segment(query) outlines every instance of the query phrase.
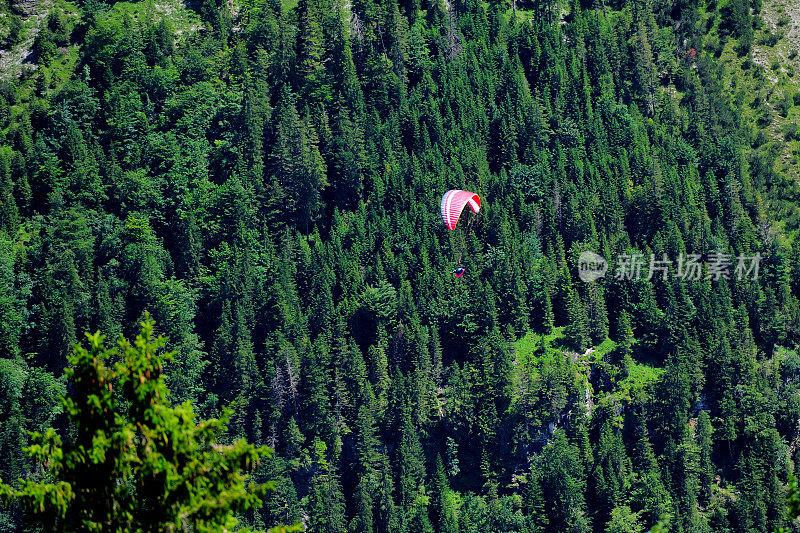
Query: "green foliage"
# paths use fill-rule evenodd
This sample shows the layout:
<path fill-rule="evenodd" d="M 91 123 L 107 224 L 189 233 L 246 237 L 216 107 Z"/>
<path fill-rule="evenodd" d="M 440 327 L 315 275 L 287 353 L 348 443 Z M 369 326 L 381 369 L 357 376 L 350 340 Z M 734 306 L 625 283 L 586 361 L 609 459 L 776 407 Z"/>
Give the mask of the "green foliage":
<path fill-rule="evenodd" d="M 788 509 L 787 510 L 787 517 L 793 521 L 800 517 L 800 495 L 798 494 L 797 483 L 796 479 L 794 475 L 790 475 L 788 479 L 788 488 L 786 496 Z"/>
<path fill-rule="evenodd" d="M 51 429 L 33 435 L 35 443 L 25 450 L 32 459 L 46 468 L 47 477 L 33 476 L 21 480 L 19 488 L 2 485 L 4 499 L 20 502 L 32 519 L 45 525 L 50 531 L 164 531 L 179 530 L 189 524 L 198 531 L 235 527 L 237 514 L 260 505 L 261 498 L 271 486 L 248 484 L 248 475 L 271 450 L 251 445 L 240 439 L 230 444 L 219 442 L 228 424 L 226 418 L 198 421 L 189 402 L 173 408 L 170 404 L 162 373 L 164 361 L 172 357 L 173 353 L 160 353 L 166 339 L 153 336 L 153 322 L 146 314 L 140 333 L 132 344 L 121 337 L 116 348 L 106 348 L 102 334 L 87 335 L 89 347 L 76 346 L 66 371 L 71 391 L 63 400 L 64 409 L 75 430 L 65 441 Z"/>
<path fill-rule="evenodd" d="M 791 65 L 775 62 L 787 45 L 768 23 L 774 4 L 743 0 L 710 2 L 439 2 L 411 0 L 182 2 L 55 2 L 32 16 L 0 3 L 0 46 L 13 42 L 12 64 L 37 25 L 31 65 L 19 65 L 20 77 L 0 79 L 0 471 L 17 497 L 0 514 L 0 529 L 23 530 L 23 502 L 53 529 L 123 528 L 179 529 L 181 512 L 193 530 L 302 522 L 310 531 L 515 531 L 770 530 L 788 526 L 784 498 L 800 414 L 797 345 L 800 340 L 800 210 L 797 205 L 797 104 Z M 648 273 L 649 259 L 712 252 L 762 257 L 758 279 L 684 279 Z M 97 336 L 88 348 L 72 349 L 82 330 L 135 337 L 149 309 L 174 351 L 170 359 L 135 343 L 105 349 Z M 469 232 L 446 231 L 438 214 L 441 193 L 455 187 L 479 192 L 483 208 L 458 222 Z M 589 249 L 609 260 L 606 276 L 588 284 L 577 275 L 578 256 Z M 641 279 L 629 279 L 618 269 L 621 254 L 642 254 Z M 200 475 L 203 465 L 230 461 L 230 470 Z M 467 272 L 460 280 L 448 274 L 461 261 Z M 72 360 L 70 384 L 56 378 Z M 56 398 L 69 391 L 66 413 Z M 42 465 L 46 450 L 62 456 Z"/>
<path fill-rule="evenodd" d="M 628 506 L 614 508 L 611 515 L 611 519 L 605 529 L 606 533 L 642 533 L 644 529 L 640 522 L 640 514 L 632 512 Z"/>

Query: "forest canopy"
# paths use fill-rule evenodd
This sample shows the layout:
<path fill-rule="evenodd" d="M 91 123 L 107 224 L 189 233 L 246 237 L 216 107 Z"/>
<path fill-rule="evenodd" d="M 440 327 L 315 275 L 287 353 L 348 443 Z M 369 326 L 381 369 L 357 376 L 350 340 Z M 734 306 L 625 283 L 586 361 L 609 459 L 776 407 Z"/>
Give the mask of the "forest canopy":
<path fill-rule="evenodd" d="M 797 82 L 800 9 L 776 0 L 250 0 L 34 1 L 0 0 L 0 473 L 7 495 L 58 485 L 41 463 L 46 448 L 74 454 L 87 434 L 76 407 L 83 385 L 76 364 L 106 352 L 96 334 L 86 352 L 84 332 L 100 332 L 108 339 L 163 335 L 172 354 L 153 383 L 178 434 L 232 450 L 254 486 L 245 491 L 187 481 L 220 505 L 213 526 L 192 518 L 192 530 L 298 524 L 310 532 L 512 532 L 771 531 L 796 529 L 797 492 L 790 492 L 800 444 L 800 188 L 800 86 Z M 474 191 L 482 200 L 469 231 L 449 230 L 440 217 L 440 199 L 450 188 Z M 153 485 L 133 483 L 122 495 L 128 519 L 112 511 L 106 531 L 147 530 L 133 519 L 160 502 Z M 715 275 L 706 264 L 695 278 L 647 273 L 650 259 L 694 257 L 731 259 L 730 275 Z M 58 515 L 85 526 L 108 501 L 90 492 L 62 493 Z M 19 496 L 0 509 L 0 531 L 38 531 Z M 124 416 L 135 416 L 136 401 L 124 384 L 96 392 Z M 605 276 L 586 282 L 579 274 L 585 251 L 610 261 Z M 644 257 L 643 276 L 616 276 L 619 257 Z M 126 479 L 150 468 L 123 454 L 116 474 Z M 741 257 L 759 257 L 758 273 L 735 275 Z M 214 420 L 212 438 L 196 434 L 196 420 Z M 116 357 L 140 346 L 122 344 Z"/>

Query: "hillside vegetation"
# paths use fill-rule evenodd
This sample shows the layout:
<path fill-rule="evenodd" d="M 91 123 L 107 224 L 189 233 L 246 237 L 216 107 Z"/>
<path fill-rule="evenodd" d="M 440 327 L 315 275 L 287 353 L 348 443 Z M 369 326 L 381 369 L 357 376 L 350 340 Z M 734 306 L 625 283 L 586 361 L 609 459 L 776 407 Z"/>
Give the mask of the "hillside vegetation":
<path fill-rule="evenodd" d="M 247 506 L 215 509 L 229 523 L 256 528 L 297 523 L 311 532 L 512 532 L 771 531 L 796 528 L 786 497 L 800 447 L 800 187 L 799 9 L 793 0 L 518 0 L 514 3 L 476 0 L 297 0 L 82 2 L 6 2 L 0 5 L 0 476 L 5 483 L 58 482 L 58 466 L 48 474 L 22 450 L 53 427 L 71 451 L 84 434 L 58 398 L 77 394 L 68 359 L 85 331 L 134 338 L 147 311 L 175 354 L 164 366 L 163 413 L 187 400 L 202 419 L 230 414 L 220 444 L 248 443 L 273 448 L 252 474 L 254 483 L 274 482 L 274 490 L 246 496 L 237 472 L 234 487 Z M 453 187 L 476 191 L 483 206 L 464 242 L 464 277 L 454 278 L 460 236 L 441 224 L 439 198 Z M 647 276 L 650 256 L 675 260 L 688 254 L 731 254 L 730 276 Z M 578 275 L 579 255 L 589 249 L 610 260 L 606 277 L 586 284 Z M 37 531 L 13 497 L 0 510 L 0 531 Z M 645 258 L 641 279 L 617 278 L 617 258 L 638 253 Z M 735 276 L 737 257 L 760 256 L 758 276 Z M 159 500 L 131 480 L 126 504 Z M 145 471 L 135 461 L 113 470 L 114 480 Z M 205 523 L 183 515 L 183 527 L 200 531 Z M 91 497 L 74 504 L 94 517 Z M 111 388 L 124 416 L 124 391 Z"/>

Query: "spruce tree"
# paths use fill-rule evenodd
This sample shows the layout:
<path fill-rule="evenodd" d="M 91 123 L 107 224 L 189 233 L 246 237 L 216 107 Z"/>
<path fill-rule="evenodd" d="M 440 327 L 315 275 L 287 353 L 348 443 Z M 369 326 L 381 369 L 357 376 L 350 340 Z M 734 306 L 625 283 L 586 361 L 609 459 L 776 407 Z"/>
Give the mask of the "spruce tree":
<path fill-rule="evenodd" d="M 63 399 L 63 407 L 76 432 L 63 440 L 53 429 L 34 434 L 35 444 L 27 449 L 31 458 L 44 466 L 52 477 L 52 481 L 40 481 L 35 478 L 23 479 L 19 488 L 2 485 L 3 498 L 20 502 L 34 521 L 53 531 L 159 531 L 178 530 L 189 524 L 200 529 L 235 528 L 237 514 L 259 506 L 268 486 L 247 484 L 248 475 L 271 450 L 249 444 L 242 439 L 226 444 L 221 439 L 227 424 L 227 419 L 196 421 L 191 404 L 171 407 L 163 376 L 163 363 L 174 355 L 162 351 L 166 340 L 153 334 L 153 321 L 146 315 L 134 344 L 121 337 L 116 348 L 106 348 L 103 334 L 86 335 L 90 347 L 76 346 L 65 373 L 71 384 L 71 393 Z M 119 360 L 113 367 L 107 365 L 112 358 Z"/>

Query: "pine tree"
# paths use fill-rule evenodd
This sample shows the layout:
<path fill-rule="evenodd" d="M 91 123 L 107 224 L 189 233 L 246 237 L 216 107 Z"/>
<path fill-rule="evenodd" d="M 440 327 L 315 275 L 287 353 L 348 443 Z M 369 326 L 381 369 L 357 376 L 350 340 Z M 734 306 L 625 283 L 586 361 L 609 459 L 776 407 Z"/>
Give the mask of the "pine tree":
<path fill-rule="evenodd" d="M 420 492 L 424 490 L 425 468 L 423 452 L 417 431 L 412 424 L 410 411 L 407 407 L 402 413 L 401 438 L 399 450 L 400 484 L 400 502 L 403 509 L 409 511 L 413 509 L 420 496 Z"/>
<path fill-rule="evenodd" d="M 591 480 L 595 487 L 596 503 L 594 507 L 597 514 L 595 519 L 600 523 L 605 523 L 613 519 L 613 511 L 622 505 L 624 495 L 630 482 L 630 467 L 621 435 L 612 425 L 612 412 L 600 412 L 601 419 L 600 438 L 595 449 L 595 454 L 593 474 Z"/>
<path fill-rule="evenodd" d="M 335 205 L 342 209 L 354 209 L 361 198 L 363 186 L 363 178 L 366 168 L 366 157 L 363 151 L 364 140 L 362 131 L 349 117 L 346 109 L 342 109 L 334 124 L 333 138 L 330 161 L 328 165 L 329 177 L 331 185 L 334 189 Z"/>
<path fill-rule="evenodd" d="M 323 33 L 320 21 L 321 15 L 320 10 L 321 6 L 314 0 L 301 0 L 297 6 L 299 27 L 297 47 L 298 71 L 301 77 L 301 82 L 304 96 L 316 99 L 323 99 L 322 87 L 324 72 L 322 61 L 324 52 Z"/>
<path fill-rule="evenodd" d="M 605 528 L 605 533 L 641 533 L 645 530 L 640 521 L 640 516 L 641 512 L 634 512 L 627 506 L 621 506 L 613 509 L 611 513 L 611 518 Z"/>
<path fill-rule="evenodd" d="M 548 517 L 548 530 L 560 531 L 568 528 L 577 531 L 590 531 L 589 521 L 585 515 L 586 507 L 584 496 L 585 481 L 583 477 L 582 467 L 579 461 L 578 450 L 568 442 L 563 431 L 557 430 L 553 436 L 552 445 L 546 446 L 538 460 L 537 468 L 545 501 L 545 507 Z"/>
<path fill-rule="evenodd" d="M 642 516 L 645 524 L 653 525 L 670 514 L 672 507 L 671 498 L 663 482 L 660 469 L 645 429 L 640 427 L 637 443 L 635 443 L 632 458 L 633 468 L 639 474 L 633 486 L 633 496 L 632 500 L 637 510 L 642 511 Z"/>
<path fill-rule="evenodd" d="M 380 465 L 378 479 L 378 489 L 376 497 L 374 499 L 375 521 L 375 530 L 379 533 L 391 533 L 398 530 L 399 526 L 399 512 L 393 498 L 394 485 L 392 477 L 392 470 L 387 456 L 382 454 Z"/>
<path fill-rule="evenodd" d="M 162 376 L 163 362 L 171 357 L 173 353 L 161 353 L 165 339 L 153 336 L 153 322 L 146 316 L 140 333 L 133 344 L 121 337 L 117 348 L 107 349 L 102 334 L 87 335 L 90 349 L 76 346 L 66 371 L 73 390 L 63 401 L 64 409 L 77 431 L 65 441 L 52 430 L 33 435 L 37 443 L 28 449 L 31 458 L 47 467 L 52 476 L 52 483 L 25 479 L 18 490 L 2 484 L 3 497 L 20 501 L 34 519 L 53 531 L 71 531 L 77 528 L 89 531 L 162 531 L 191 524 L 199 528 L 235 527 L 235 514 L 260 506 L 267 485 L 247 486 L 247 473 L 256 467 L 260 459 L 272 453 L 267 447 L 255 447 L 241 439 L 228 445 L 218 442 L 227 425 L 226 419 L 197 422 L 190 403 L 173 408 L 167 399 L 168 392 Z M 112 356 L 121 358 L 113 368 L 105 365 Z M 128 405 L 123 411 L 120 400 Z"/>
<path fill-rule="evenodd" d="M 547 530 L 548 520 L 548 515 L 545 507 L 546 501 L 542 488 L 542 482 L 535 462 L 531 464 L 531 469 L 526 487 L 525 487 L 523 499 L 523 508 L 527 517 L 528 525 L 527 523 L 528 530 L 532 533 L 539 533 Z"/>
<path fill-rule="evenodd" d="M 589 324 L 585 308 L 576 290 L 569 287 L 566 297 L 567 327 L 566 325 L 565 334 L 573 348 L 580 353 L 583 353 L 587 348 L 589 344 Z"/>
<path fill-rule="evenodd" d="M 316 436 L 311 445 L 313 457 L 315 473 L 312 480 L 307 508 L 309 516 L 308 531 L 316 533 L 347 533 L 347 528 L 345 513 L 345 504 L 340 481 L 334 466 L 329 463 L 327 455 L 327 445 Z"/>
<path fill-rule="evenodd" d="M 630 317 L 627 312 L 623 310 L 619 313 L 617 325 L 617 340 L 619 344 L 621 373 L 621 378 L 624 379 L 628 374 L 633 363 L 632 355 L 633 353 L 632 347 L 635 339 L 630 321 Z"/>
<path fill-rule="evenodd" d="M 698 418 L 695 433 L 695 437 L 699 451 L 699 478 L 702 498 L 706 500 L 710 497 L 712 487 L 714 482 L 715 468 L 712 459 L 713 446 L 712 433 L 713 429 L 710 422 L 710 417 L 707 411 L 702 411 Z"/>
<path fill-rule="evenodd" d="M 276 110 L 273 116 L 275 142 L 272 152 L 272 165 L 282 191 L 286 194 L 288 211 L 298 228 L 308 233 L 310 225 L 318 214 L 321 190 L 327 185 L 325 164 L 318 147 L 317 133 L 307 119 L 301 119 L 295 107 L 295 97 L 284 87 Z"/>

